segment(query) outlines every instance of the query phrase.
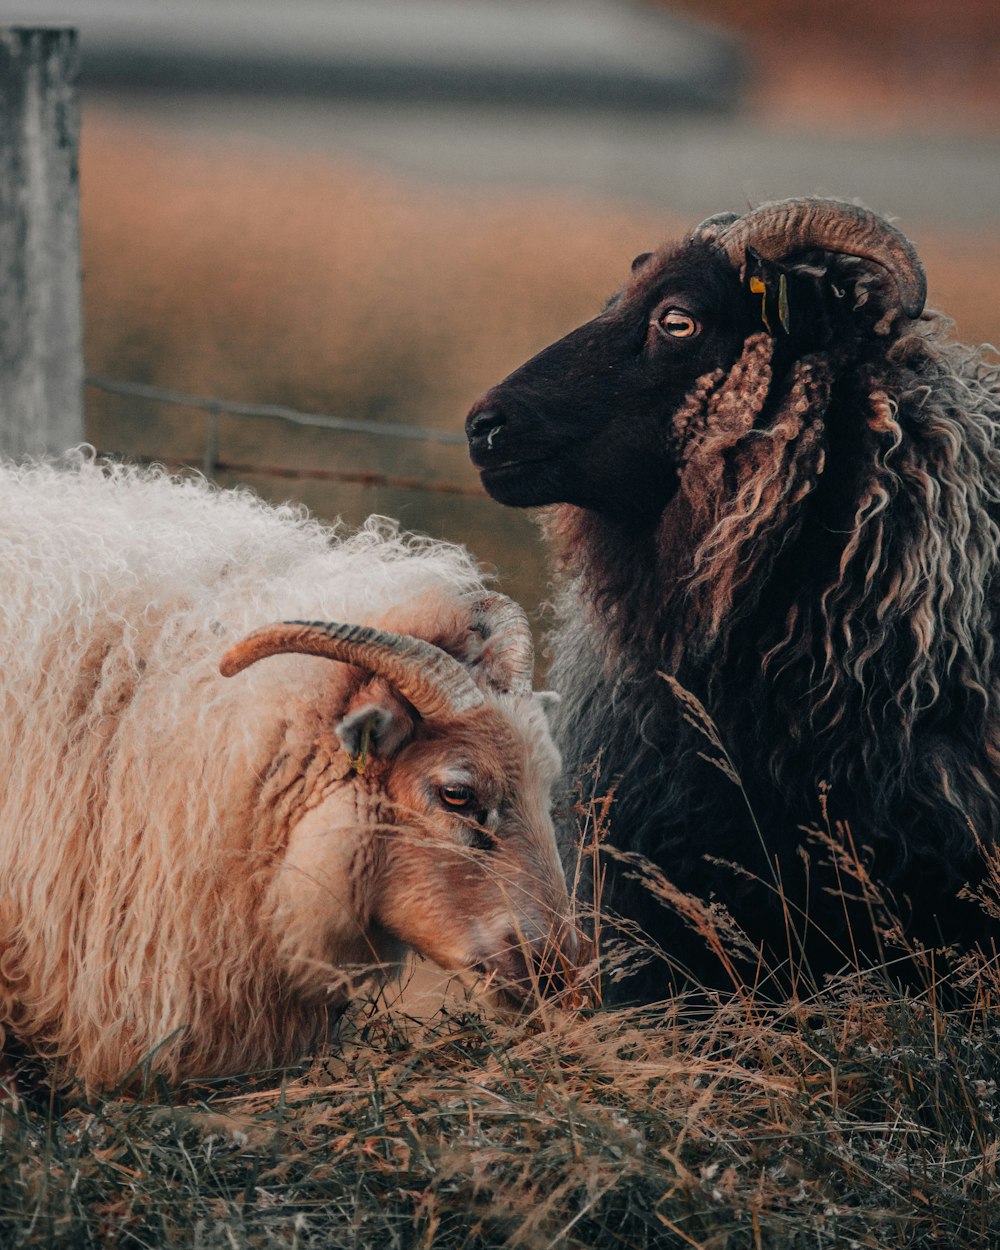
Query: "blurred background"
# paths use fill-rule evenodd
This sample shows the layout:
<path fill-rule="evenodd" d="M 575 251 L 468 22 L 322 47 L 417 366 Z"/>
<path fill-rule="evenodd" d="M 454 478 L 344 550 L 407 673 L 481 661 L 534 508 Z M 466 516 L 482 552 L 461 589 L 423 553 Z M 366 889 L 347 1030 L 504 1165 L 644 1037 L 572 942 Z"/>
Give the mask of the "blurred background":
<path fill-rule="evenodd" d="M 917 244 L 928 269 L 931 303 L 951 313 L 963 340 L 1000 340 L 1000 8 L 994 0 L 811 0 L 282 0 L 281 4 L 249 0 L 0 0 L 0 19 L 72 21 L 81 31 L 83 114 L 81 169 L 86 364 L 89 374 L 202 396 L 457 434 L 476 395 L 536 351 L 596 312 L 623 279 L 630 259 L 715 212 L 788 195 L 855 197 L 895 219 Z M 247 481 L 271 499 L 301 499 L 324 518 L 389 513 L 407 526 L 468 544 L 537 619 L 546 596 L 545 557 L 532 519 L 482 497 L 462 444 L 390 438 L 117 395 L 91 384 L 87 390 L 87 438 L 103 451 L 210 466 L 222 482 Z"/>

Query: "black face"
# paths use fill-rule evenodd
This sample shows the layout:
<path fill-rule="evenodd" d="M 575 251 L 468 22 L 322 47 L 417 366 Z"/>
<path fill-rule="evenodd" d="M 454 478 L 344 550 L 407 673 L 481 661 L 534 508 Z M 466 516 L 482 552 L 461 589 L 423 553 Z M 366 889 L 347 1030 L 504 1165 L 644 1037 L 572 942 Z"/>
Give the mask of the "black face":
<path fill-rule="evenodd" d="M 673 415 L 699 376 L 737 359 L 745 336 L 760 325 L 748 326 L 748 307 L 735 269 L 707 244 L 690 244 L 677 250 L 637 257 L 632 278 L 600 315 L 550 346 L 480 398 L 465 421 L 471 457 L 490 496 L 515 508 L 569 502 L 623 520 L 641 522 L 657 518 L 677 487 L 673 442 Z"/>

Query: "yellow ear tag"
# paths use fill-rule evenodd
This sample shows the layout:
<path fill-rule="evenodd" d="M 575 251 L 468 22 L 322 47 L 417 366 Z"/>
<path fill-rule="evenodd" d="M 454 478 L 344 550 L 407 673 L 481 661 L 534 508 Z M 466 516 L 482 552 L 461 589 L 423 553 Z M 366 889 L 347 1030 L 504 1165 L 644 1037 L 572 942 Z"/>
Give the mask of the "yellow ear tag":
<path fill-rule="evenodd" d="M 372 734 L 375 723 L 375 718 L 371 717 L 364 724 L 361 730 L 358 755 L 354 757 L 348 757 L 352 769 L 360 776 L 365 776 Z"/>
<path fill-rule="evenodd" d="M 764 325 L 768 332 L 771 333 L 771 327 L 768 319 L 766 310 L 767 290 L 766 284 L 758 277 L 752 277 L 749 282 L 749 289 L 751 293 L 762 295 L 761 306 L 761 318 Z"/>

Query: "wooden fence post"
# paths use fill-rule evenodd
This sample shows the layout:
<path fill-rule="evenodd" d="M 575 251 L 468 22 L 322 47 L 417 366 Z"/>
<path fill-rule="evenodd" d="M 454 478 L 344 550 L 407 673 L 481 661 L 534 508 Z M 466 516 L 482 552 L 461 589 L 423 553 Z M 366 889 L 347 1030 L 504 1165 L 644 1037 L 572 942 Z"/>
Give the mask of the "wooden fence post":
<path fill-rule="evenodd" d="M 57 454 L 83 440 L 83 381 L 78 172 L 79 108 L 77 92 L 78 59 L 76 30 L 68 27 L 11 27 L 0 27 L 0 453 L 13 457 L 42 453 Z"/>

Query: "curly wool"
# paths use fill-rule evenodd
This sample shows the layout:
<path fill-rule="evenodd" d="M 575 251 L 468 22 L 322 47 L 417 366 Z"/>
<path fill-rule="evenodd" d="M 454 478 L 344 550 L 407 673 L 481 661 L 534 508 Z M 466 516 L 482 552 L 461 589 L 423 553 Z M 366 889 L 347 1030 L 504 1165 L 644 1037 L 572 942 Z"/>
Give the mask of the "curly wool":
<path fill-rule="evenodd" d="M 952 894 L 964 879 L 981 877 L 980 842 L 994 846 L 1000 826 L 1000 678 L 994 653 L 1000 554 L 1000 371 L 982 352 L 948 341 L 949 322 L 931 313 L 859 358 L 837 345 L 797 362 L 776 382 L 769 335 L 753 336 L 733 369 L 702 377 L 675 419 L 680 485 L 655 532 L 641 542 L 594 513 L 562 504 L 547 519 L 563 568 L 574 576 L 563 597 L 552 682 L 564 695 L 557 732 L 572 777 L 599 759 L 601 785 L 616 784 L 616 828 L 628 830 L 628 846 L 649 856 L 674 880 L 703 895 L 715 890 L 732 903 L 754 892 L 744 880 L 723 888 L 719 868 L 705 865 L 703 854 L 737 861 L 771 878 L 740 794 L 699 758 L 706 744 L 684 721 L 658 671 L 673 673 L 708 706 L 743 778 L 746 794 L 777 855 L 792 864 L 803 826 L 817 820 L 820 783 L 830 782 L 830 808 L 876 849 L 879 874 L 915 927 L 933 910 L 945 926 Z M 812 921 L 836 935 L 843 925 L 843 904 L 813 887 Z M 657 906 L 625 883 L 618 907 L 655 927 Z M 784 945 L 779 915 L 774 943 Z"/>
<path fill-rule="evenodd" d="M 274 619 L 297 618 L 377 622 L 405 602 L 435 592 L 481 591 L 479 572 L 463 549 L 399 533 L 392 523 L 376 518 L 355 534 L 317 524 L 296 507 L 270 507 L 246 492 L 220 492 L 199 480 L 96 465 L 83 456 L 69 472 L 46 466 L 0 467 L 0 749 L 7 764 L 0 779 L 0 1034 L 18 1035 L 93 1086 L 115 1079 L 156 1050 L 156 1069 L 169 1075 L 239 1070 L 283 1061 L 301 1054 L 324 1026 L 323 1004 L 307 1003 L 277 968 L 272 932 L 260 916 L 267 880 L 281 851 L 282 824 L 266 819 L 257 795 L 299 700 L 315 693 L 316 673 L 302 657 L 285 657 L 231 684 L 217 679 L 218 659 L 233 640 Z"/>

